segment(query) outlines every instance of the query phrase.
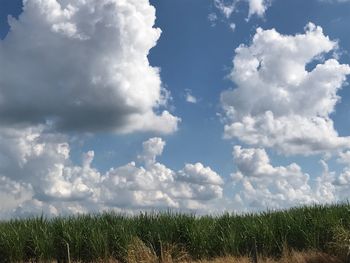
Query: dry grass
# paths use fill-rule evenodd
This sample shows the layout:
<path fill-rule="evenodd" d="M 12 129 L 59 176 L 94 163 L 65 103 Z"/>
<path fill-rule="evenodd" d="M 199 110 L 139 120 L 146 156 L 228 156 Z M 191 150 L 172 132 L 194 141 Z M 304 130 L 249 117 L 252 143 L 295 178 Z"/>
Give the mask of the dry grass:
<path fill-rule="evenodd" d="M 258 263 L 346 263 L 346 262 L 326 254 L 317 252 L 294 252 L 287 256 L 284 256 L 280 259 L 262 258 L 258 259 Z M 129 263 L 253 263 L 248 257 L 225 257 L 207 260 L 202 260 L 194 261 L 189 259 L 178 261 L 177 259 L 167 258 L 162 260 L 150 254 L 144 254 L 131 257 Z M 117 263 L 119 262 L 111 260 L 107 263 Z M 106 261 L 100 261 L 101 263 Z"/>
<path fill-rule="evenodd" d="M 196 260 L 198 261 L 191 260 L 184 250 L 178 249 L 177 245 L 166 245 L 162 246 L 161 256 L 157 256 L 154 250 L 145 245 L 139 238 L 135 238 L 128 249 L 128 253 L 127 262 L 132 263 L 252 263 L 251 259 L 248 257 L 229 257 L 231 256 L 207 260 Z M 258 263 L 345 263 L 345 261 L 324 253 L 314 251 L 300 252 L 292 251 L 284 248 L 284 253 L 280 259 L 264 258 L 262 257 L 258 258 Z"/>
<path fill-rule="evenodd" d="M 158 262 L 165 263 L 182 263 L 189 262 L 189 256 L 185 251 L 174 244 L 165 244 L 161 246 L 161 252 L 159 256 L 157 256 L 154 250 L 148 246 L 138 238 L 134 238 L 128 248 L 127 259 L 127 263 L 160 263 Z"/>
<path fill-rule="evenodd" d="M 343 263 L 345 262 L 329 255 L 323 253 L 315 252 L 309 251 L 311 252 L 291 252 L 287 254 L 283 255 L 281 259 L 262 258 L 258 259 L 258 263 Z M 232 257 L 226 257 L 222 258 L 219 258 L 211 260 L 191 261 L 191 263 L 251 263 L 252 261 L 247 257 L 238 258 Z"/>
<path fill-rule="evenodd" d="M 251 263 L 251 261 L 246 257 L 239 258 L 229 257 L 222 257 L 224 258 L 220 258 L 209 260 L 194 261 L 190 261 L 188 262 L 195 263 Z"/>
<path fill-rule="evenodd" d="M 134 238 L 128 247 L 127 256 L 124 260 L 128 263 L 255 263 L 248 257 L 235 257 L 229 256 L 213 259 L 191 260 L 189 256 L 184 249 L 179 248 L 176 244 L 162 244 L 161 247 L 160 255 L 157 255 L 155 251 L 152 247 L 148 246 L 139 238 Z M 330 255 L 325 253 L 314 251 L 299 252 L 292 250 L 290 250 L 285 247 L 281 258 L 277 259 L 262 257 L 263 256 L 258 257 L 257 263 L 350 263 L 347 259 L 342 257 L 342 259 Z M 94 261 L 97 263 L 120 263 L 119 261 L 112 259 L 102 260 Z M 73 262 L 76 263 L 84 263 L 82 262 Z M 56 261 L 51 263 L 57 263 Z"/>
<path fill-rule="evenodd" d="M 148 247 L 138 238 L 134 238 L 131 243 L 128 247 L 127 260 L 127 262 L 132 263 L 155 263 L 159 262 L 158 258 L 153 249 L 152 249 Z"/>
<path fill-rule="evenodd" d="M 350 262 L 350 230 L 346 229 L 342 226 L 338 226 L 334 228 L 333 233 L 333 240 L 335 241 L 330 242 L 329 245 L 330 251 L 332 251 L 343 258 L 345 262 Z"/>
<path fill-rule="evenodd" d="M 207 260 L 199 260 L 195 261 L 187 258 L 179 259 L 181 258 L 172 258 L 169 253 L 168 255 L 162 259 L 156 256 L 152 250 L 148 249 L 143 245 L 137 241 L 137 250 L 141 253 L 137 254 L 135 250 L 129 252 L 127 262 L 130 263 L 253 263 L 248 257 L 225 257 Z M 282 259 L 260 258 L 258 259 L 258 263 L 347 263 L 346 261 L 338 259 L 329 255 L 323 253 L 310 251 L 308 252 L 291 252 L 287 254 L 283 255 Z M 111 259 L 107 261 L 106 260 L 96 261 L 98 263 L 121 263 L 118 261 Z M 82 262 L 74 262 L 77 263 L 84 263 Z M 141 249 L 142 251 L 138 250 Z"/>

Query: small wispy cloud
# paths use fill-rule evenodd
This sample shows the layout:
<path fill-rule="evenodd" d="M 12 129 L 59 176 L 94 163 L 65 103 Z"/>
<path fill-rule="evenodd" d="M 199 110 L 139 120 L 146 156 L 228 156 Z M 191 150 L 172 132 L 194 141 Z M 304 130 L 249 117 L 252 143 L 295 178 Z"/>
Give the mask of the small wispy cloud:
<path fill-rule="evenodd" d="M 211 26 L 215 26 L 218 19 L 218 17 L 216 13 L 211 13 L 208 15 L 208 19 L 211 25 Z"/>
<path fill-rule="evenodd" d="M 198 100 L 193 94 L 192 96 L 192 91 L 189 89 L 186 90 L 185 98 L 188 103 L 196 104 L 198 101 Z"/>
<path fill-rule="evenodd" d="M 214 0 L 214 4 L 217 9 L 224 15 L 226 19 L 230 18 L 235 9 L 236 3 L 238 1 L 231 1 L 233 2 L 228 4 L 221 0 Z"/>
<path fill-rule="evenodd" d="M 223 18 L 227 20 L 231 18 L 232 14 L 236 11 L 237 4 L 241 2 L 245 2 L 248 4 L 249 8 L 248 15 L 246 21 L 250 21 L 248 20 L 254 15 L 259 16 L 257 17 L 262 17 L 264 16 L 266 11 L 271 4 L 272 0 L 214 0 L 214 6 Z M 208 15 L 210 22 L 212 18 L 214 18 L 213 14 Z M 216 15 L 216 17 L 215 21 L 219 19 L 218 15 Z M 340 1 L 345 1 L 343 0 L 337 0 Z M 321 0 L 319 1 L 323 1 L 325 0 Z"/>

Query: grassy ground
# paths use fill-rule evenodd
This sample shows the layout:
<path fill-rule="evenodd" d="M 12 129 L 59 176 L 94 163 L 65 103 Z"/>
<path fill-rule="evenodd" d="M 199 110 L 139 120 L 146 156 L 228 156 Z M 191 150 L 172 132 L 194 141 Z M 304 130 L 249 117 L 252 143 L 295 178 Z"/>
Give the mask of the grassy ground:
<path fill-rule="evenodd" d="M 323 253 L 315 252 L 291 252 L 290 254 L 286 255 L 279 259 L 265 258 L 258 258 L 258 263 L 339 263 L 346 262 L 333 256 L 328 255 Z M 198 261 L 192 263 L 252 263 L 251 259 L 247 257 L 240 258 L 230 257 L 222 257 L 224 258 L 219 258 L 211 260 Z"/>
<path fill-rule="evenodd" d="M 121 262 L 159 262 L 159 258 L 165 262 L 165 253 L 171 262 L 189 262 L 189 259 L 196 260 L 216 258 L 217 262 L 223 257 L 232 256 L 229 262 L 247 262 L 248 258 L 243 258 L 248 255 L 259 254 L 260 262 L 276 262 L 274 261 L 261 261 L 268 257 L 283 260 L 279 262 L 287 263 L 286 258 L 286 248 L 295 251 L 318 251 L 318 257 L 323 252 L 337 257 L 344 262 L 349 257 L 350 247 L 350 204 L 340 204 L 331 206 L 318 206 L 297 208 L 285 211 L 250 214 L 242 216 L 226 214 L 215 217 L 211 216 L 197 217 L 193 215 L 187 215 L 167 213 L 157 214 L 142 214 L 132 217 L 113 214 L 91 215 L 63 218 L 47 219 L 43 217 L 23 220 L 14 220 L 0 223 L 0 262 L 15 262 L 32 260 L 49 262 L 53 260 L 68 261 L 68 257 L 73 262 L 90 262 L 100 260 L 108 261 L 112 259 Z M 140 258 L 142 253 L 155 256 L 147 259 Z M 323 262 L 319 261 L 297 261 L 293 258 L 294 262 Z M 304 257 L 316 252 L 308 252 Z"/>
<path fill-rule="evenodd" d="M 299 252 L 291 250 L 286 247 L 284 248 L 281 256 L 273 258 L 261 255 L 257 255 L 254 257 L 243 256 L 239 257 L 229 256 L 215 258 L 211 259 L 193 260 L 191 258 L 185 251 L 174 253 L 174 246 L 168 246 L 163 249 L 160 255 L 157 255 L 151 248 L 146 246 L 140 239 L 135 239 L 131 245 L 126 261 L 130 263 L 141 263 L 139 262 L 148 263 L 253 263 L 325 263 L 348 263 L 350 259 L 339 255 L 331 255 L 326 253 L 313 251 Z M 111 263 L 116 261 L 110 260 Z"/>

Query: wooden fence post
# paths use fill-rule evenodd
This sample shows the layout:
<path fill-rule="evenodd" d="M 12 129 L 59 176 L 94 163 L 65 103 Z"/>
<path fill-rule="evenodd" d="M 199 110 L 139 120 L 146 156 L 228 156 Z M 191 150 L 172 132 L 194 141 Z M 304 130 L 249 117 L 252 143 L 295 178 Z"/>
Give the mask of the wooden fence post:
<path fill-rule="evenodd" d="M 67 257 L 68 263 L 71 263 L 70 256 L 70 250 L 68 242 L 66 242 L 67 250 Z"/>
<path fill-rule="evenodd" d="M 252 263 L 258 263 L 258 259 L 257 246 L 256 240 L 254 237 L 254 242 L 251 254 L 250 259 Z"/>

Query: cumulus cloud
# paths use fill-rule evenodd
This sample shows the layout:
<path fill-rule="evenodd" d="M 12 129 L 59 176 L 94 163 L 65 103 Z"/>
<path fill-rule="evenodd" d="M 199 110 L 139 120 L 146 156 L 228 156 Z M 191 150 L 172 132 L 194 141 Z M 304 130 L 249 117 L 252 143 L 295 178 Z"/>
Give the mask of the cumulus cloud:
<path fill-rule="evenodd" d="M 323 170 L 322 175 L 316 178 L 315 193 L 318 199 L 319 204 L 320 203 L 328 203 L 332 202 L 333 203 L 339 201 L 344 201 L 345 199 L 343 195 L 339 193 L 338 188 L 336 185 L 336 176 L 335 172 L 333 172 L 329 171 L 329 168 L 327 163 L 323 160 L 321 160 L 320 163 L 322 166 Z"/>
<path fill-rule="evenodd" d="M 161 138 L 151 138 L 143 143 L 143 150 L 136 161 L 119 167 L 115 167 L 104 173 L 93 167 L 94 151 L 89 151 L 84 154 L 80 165 L 74 164 L 70 157 L 70 145 L 66 136 L 58 134 L 47 133 L 43 127 L 21 129 L 0 129 L 0 179 L 1 183 L 0 196 L 4 200 L 9 200 L 0 206 L 1 216 L 12 215 L 26 216 L 36 214 L 54 215 L 103 211 L 112 210 L 136 211 L 142 209 L 156 209 L 169 208 L 187 210 L 205 211 L 213 200 L 222 198 L 223 190 L 223 179 L 210 168 L 200 163 L 192 164 L 186 164 L 181 171 L 175 171 L 156 161 L 156 157 L 162 154 L 165 144 Z"/>
<path fill-rule="evenodd" d="M 221 101 L 225 114 L 225 138 L 238 138 L 244 143 L 266 147 L 272 147 L 285 154 L 312 154 L 350 147 L 350 137 L 340 137 L 335 129 L 330 114 L 334 112 L 335 105 L 340 99 L 337 93 L 345 84 L 346 77 L 350 72 L 350 65 L 340 64 L 335 58 L 325 59 L 325 55 L 337 49 L 337 42 L 331 40 L 323 32 L 322 28 L 310 23 L 305 28 L 305 33 L 292 36 L 279 34 L 275 29 L 268 30 L 258 29 L 250 45 L 241 45 L 237 48 L 230 77 L 237 88 L 221 93 Z M 314 69 L 308 70 L 307 66 L 315 64 Z"/>
<path fill-rule="evenodd" d="M 185 192 L 190 193 L 191 199 L 208 200 L 219 198 L 222 198 L 223 194 L 223 190 L 222 186 L 224 182 L 222 178 L 215 172 L 209 167 L 205 167 L 200 162 L 195 164 L 186 164 L 182 170 L 177 173 L 176 178 L 182 188 L 188 188 Z"/>
<path fill-rule="evenodd" d="M 191 183 L 200 184 L 207 184 L 220 185 L 224 184 L 222 179 L 216 172 L 212 171 L 209 167 L 204 167 L 201 163 L 197 163 L 195 164 L 186 164 L 183 170 L 181 170 L 178 174 L 178 179 L 179 177 L 182 181 L 186 181 Z"/>
<path fill-rule="evenodd" d="M 333 172 L 334 183 L 337 193 L 340 197 L 340 199 L 347 199 L 348 201 L 350 189 L 350 150 L 339 154 L 339 158 L 337 160 L 338 162 L 345 165 L 344 169 L 338 174 L 340 175 L 335 175 Z"/>
<path fill-rule="evenodd" d="M 223 181 L 220 176 L 209 167 L 204 167 L 201 163 L 191 164 L 186 164 L 184 168 L 177 172 L 156 161 L 156 157 L 162 154 L 165 143 L 161 138 L 152 138 L 143 143 L 143 153 L 140 155 L 141 165 L 137 166 L 135 162 L 131 162 L 126 165 L 116 168 L 111 169 L 103 176 L 102 183 L 102 194 L 101 198 L 107 204 L 118 207 L 137 208 L 155 208 L 159 209 L 164 208 L 185 209 L 201 209 L 206 206 L 206 202 L 222 197 L 223 190 L 222 187 Z"/>
<path fill-rule="evenodd" d="M 25 0 L 23 10 L 18 20 L 11 18 L 9 21 L 11 29 L 7 36 L 0 44 L 0 118 L 2 125 L 16 124 L 20 123 L 29 125 L 48 124 L 60 130 L 76 130 L 89 131 L 104 130 L 128 133 L 136 131 L 154 131 L 164 133 L 170 133 L 176 130 L 179 119 L 165 110 L 168 94 L 162 86 L 158 68 L 150 66 L 147 56 L 151 48 L 155 46 L 162 30 L 153 27 L 155 20 L 155 9 L 150 5 L 148 0 L 100 0 L 75 1 L 69 0 Z"/>
<path fill-rule="evenodd" d="M 338 157 L 337 162 L 344 164 L 350 164 L 350 151 L 348 150 L 344 152 L 340 152 Z"/>
<path fill-rule="evenodd" d="M 134 213 L 141 210 L 160 210 L 169 208 L 183 212 L 188 211 L 200 213 L 221 212 L 226 210 L 239 212 L 261 210 L 268 208 L 276 209 L 305 204 L 333 202 L 347 198 L 350 182 L 350 164 L 346 162 L 346 168 L 339 174 L 329 171 L 327 164 L 322 160 L 323 172 L 313 180 L 295 163 L 284 166 L 274 166 L 265 150 L 261 148 L 244 148 L 236 145 L 233 150 L 233 162 L 236 168 L 229 181 L 225 180 L 211 168 L 200 163 L 186 163 L 182 169 L 177 171 L 157 161 L 157 157 L 162 155 L 166 142 L 159 137 L 151 138 L 142 144 L 142 150 L 137 159 L 121 166 L 111 168 L 106 172 L 101 172 L 93 166 L 95 154 L 92 150 L 84 153 L 80 164 L 73 163 L 71 159 L 71 146 L 66 135 L 48 133 L 43 126 L 34 128 L 18 129 L 9 128 L 0 130 L 0 196 L 4 201 L 0 206 L 0 217 L 37 215 L 43 213 L 50 216 L 69 214 L 109 211 L 111 210 Z"/>
<path fill-rule="evenodd" d="M 1 204 L 0 211 L 0 217 L 6 215 L 11 208 L 16 207 L 20 205 L 28 199 L 31 198 L 32 192 L 30 185 L 14 181 L 9 178 L 2 176 L 0 176 L 0 198 L 2 202 Z"/>
<path fill-rule="evenodd" d="M 162 154 L 164 148 L 166 144 L 161 138 L 157 137 L 155 137 L 143 142 L 143 149 L 142 154 L 138 156 L 139 160 L 144 163 L 145 163 L 146 166 L 150 166 L 156 162 L 156 157 Z"/>
<path fill-rule="evenodd" d="M 237 167 L 237 172 L 231 175 L 235 183 L 240 182 L 242 189 L 240 198 L 245 201 L 248 207 L 259 208 L 276 208 L 287 207 L 296 204 L 305 204 L 317 201 L 312 195 L 311 189 L 309 185 L 309 175 L 302 172 L 301 168 L 295 163 L 285 167 L 281 166 L 277 167 L 272 166 L 265 150 L 257 148 L 242 149 L 240 146 L 235 146 L 233 153 L 234 161 Z"/>
<path fill-rule="evenodd" d="M 70 149 L 66 136 L 60 135 L 46 134 L 41 126 L 36 128 L 28 128 L 23 130 L 10 128 L 4 129 L 0 129 L 0 143 L 2 146 L 0 152 L 0 156 L 5 157 L 0 159 L 0 171 L 1 175 L 14 181 L 28 186 L 32 195 L 31 197 L 43 201 L 65 200 L 68 201 L 88 199 L 94 195 L 93 187 L 98 181 L 98 174 L 89 169 L 90 160 L 93 156 L 93 152 L 88 152 L 84 158 L 82 167 L 72 165 L 69 157 Z"/>
<path fill-rule="evenodd" d="M 259 211 L 267 209 L 280 209 L 300 205 L 328 203 L 333 203 L 339 201 L 344 201 L 348 196 L 350 182 L 349 169 L 345 168 L 343 172 L 338 175 L 334 172 L 329 171 L 327 163 L 321 159 L 320 163 L 324 169 L 321 175 L 314 175 L 314 180 L 306 173 L 302 171 L 301 167 L 295 163 L 285 166 L 273 166 L 267 153 L 263 148 L 243 148 L 240 146 L 235 146 L 233 150 L 233 158 L 237 171 L 231 175 L 234 196 L 232 202 L 238 210 L 245 211 Z"/>

